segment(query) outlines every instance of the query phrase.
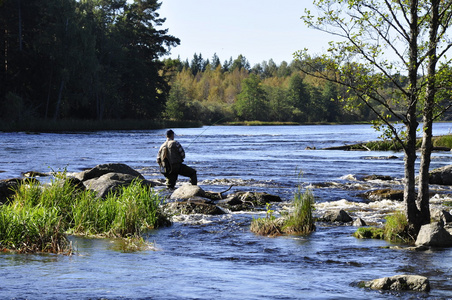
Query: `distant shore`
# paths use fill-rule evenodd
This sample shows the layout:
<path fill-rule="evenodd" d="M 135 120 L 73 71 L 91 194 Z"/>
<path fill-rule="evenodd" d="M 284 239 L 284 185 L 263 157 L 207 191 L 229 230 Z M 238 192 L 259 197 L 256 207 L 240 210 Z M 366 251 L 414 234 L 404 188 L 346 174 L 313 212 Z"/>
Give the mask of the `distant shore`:
<path fill-rule="evenodd" d="M 170 128 L 202 127 L 204 125 L 200 122 L 194 121 L 151 120 L 135 120 L 131 119 L 117 120 L 82 120 L 73 119 L 69 120 L 24 120 L 12 122 L 10 121 L 0 121 L 0 131 L 7 132 L 28 132 L 32 133 L 49 132 L 82 132 L 99 131 L 122 130 L 146 130 Z"/>

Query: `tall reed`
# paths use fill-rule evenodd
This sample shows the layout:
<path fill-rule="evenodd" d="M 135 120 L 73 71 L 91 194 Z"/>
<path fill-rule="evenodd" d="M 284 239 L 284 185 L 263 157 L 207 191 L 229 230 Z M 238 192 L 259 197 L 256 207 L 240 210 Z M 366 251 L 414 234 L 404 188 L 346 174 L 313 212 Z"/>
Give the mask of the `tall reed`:
<path fill-rule="evenodd" d="M 148 229 L 156 228 L 164 225 L 167 220 L 161 211 L 159 205 L 161 200 L 158 194 L 153 191 L 150 187 L 143 185 L 141 181 L 135 180 L 128 186 L 123 187 L 120 191 L 108 195 L 105 200 L 99 200 L 95 198 L 94 194 L 86 193 L 79 197 L 74 205 L 73 214 L 74 225 L 72 229 L 74 233 L 113 236 L 118 237 L 135 236 L 139 236 L 143 230 Z"/>
<path fill-rule="evenodd" d="M 26 253 L 33 252 L 49 252 L 53 253 L 70 252 L 70 245 L 64 232 L 62 225 L 62 219 L 56 208 L 47 208 L 40 205 L 34 206 L 29 206 L 19 202 L 16 202 L 11 205 L 4 205 L 0 206 L 0 248 L 10 250 Z"/>
<path fill-rule="evenodd" d="M 314 202 L 314 197 L 312 191 L 308 188 L 303 194 L 299 185 L 297 193 L 295 193 L 293 203 L 294 209 L 289 215 L 283 227 L 283 231 L 287 233 L 294 234 L 307 234 L 315 230 L 314 220 L 312 214 Z"/>

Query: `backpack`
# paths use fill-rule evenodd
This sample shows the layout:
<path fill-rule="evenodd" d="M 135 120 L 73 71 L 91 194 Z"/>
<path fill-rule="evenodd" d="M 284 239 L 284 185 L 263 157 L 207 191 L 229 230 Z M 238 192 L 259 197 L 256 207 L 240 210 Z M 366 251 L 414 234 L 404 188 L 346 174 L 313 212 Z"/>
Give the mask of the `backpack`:
<path fill-rule="evenodd" d="M 160 162 L 161 160 L 160 167 L 160 172 L 165 176 L 169 175 L 171 172 L 171 164 L 168 157 L 168 149 L 167 145 L 165 145 L 160 155 Z"/>

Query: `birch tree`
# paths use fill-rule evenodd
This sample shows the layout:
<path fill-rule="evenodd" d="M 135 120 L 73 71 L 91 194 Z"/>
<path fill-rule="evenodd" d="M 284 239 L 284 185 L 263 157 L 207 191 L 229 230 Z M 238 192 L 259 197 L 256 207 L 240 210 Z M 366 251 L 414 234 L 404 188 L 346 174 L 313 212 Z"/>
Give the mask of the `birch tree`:
<path fill-rule="evenodd" d="M 437 0 L 317 0 L 313 2 L 317 9 L 318 15 L 306 10 L 302 18 L 307 26 L 332 34 L 335 38 L 335 42 L 330 42 L 327 53 L 315 58 L 310 57 L 306 48 L 295 55 L 304 62 L 303 70 L 310 75 L 326 79 L 346 87 L 348 92 L 345 100 L 354 101 L 358 100 L 369 107 L 379 119 L 375 126 L 382 128 L 403 146 L 405 156 L 404 161 L 404 194 L 405 212 L 409 225 L 409 233 L 416 236 L 421 226 L 430 222 L 428 173 L 432 148 L 432 130 L 433 122 L 452 105 L 450 90 L 452 77 L 447 66 L 451 62 L 446 56 L 452 46 L 450 37 L 452 12 L 452 2 Z M 423 133 L 418 185 L 419 190 L 416 194 L 416 135 L 421 119 Z M 403 85 L 398 79 L 401 74 L 408 76 L 408 84 Z M 382 94 L 383 86 L 392 86 L 391 95 Z M 315 69 L 319 65 L 326 66 L 326 70 Z"/>

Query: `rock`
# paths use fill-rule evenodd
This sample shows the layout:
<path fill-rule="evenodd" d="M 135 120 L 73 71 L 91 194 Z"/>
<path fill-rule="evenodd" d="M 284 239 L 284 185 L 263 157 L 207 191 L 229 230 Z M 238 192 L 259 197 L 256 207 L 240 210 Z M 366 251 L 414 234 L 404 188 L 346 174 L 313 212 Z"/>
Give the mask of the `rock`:
<path fill-rule="evenodd" d="M 443 222 L 432 222 L 434 223 L 427 224 L 422 226 L 418 234 L 415 244 L 417 246 L 445 247 L 449 247 L 452 246 L 452 236 L 444 227 Z"/>
<path fill-rule="evenodd" d="M 443 222 L 444 224 L 451 223 L 452 221 L 452 215 L 446 210 L 433 210 L 432 208 L 433 213 L 432 214 L 432 218 L 439 221 Z"/>
<path fill-rule="evenodd" d="M 262 206 L 268 203 L 275 202 L 282 202 L 282 200 L 279 196 L 273 195 L 263 192 L 237 192 L 230 195 L 225 199 L 218 201 L 217 205 L 228 209 L 232 211 L 236 211 L 251 210 L 259 206 Z"/>
<path fill-rule="evenodd" d="M 33 171 L 27 171 L 29 172 L 24 172 L 23 171 L 22 176 L 27 177 L 44 177 L 49 176 L 49 174 Z"/>
<path fill-rule="evenodd" d="M 77 190 L 82 191 L 86 190 L 86 188 L 82 181 L 79 179 L 75 177 L 68 177 L 70 176 L 66 177 L 65 181 L 75 188 Z"/>
<path fill-rule="evenodd" d="M 264 205 L 268 203 L 275 202 L 282 202 L 281 198 L 279 196 L 273 195 L 263 192 L 238 192 L 233 195 L 237 197 L 243 202 L 248 202 L 253 204 L 254 205 Z"/>
<path fill-rule="evenodd" d="M 413 291 L 426 292 L 430 291 L 430 284 L 428 278 L 423 276 L 415 275 L 396 275 L 394 276 L 381 278 L 365 282 L 361 282 L 360 285 L 364 287 L 369 288 L 376 290 L 408 291 Z"/>
<path fill-rule="evenodd" d="M 358 227 L 367 226 L 366 222 L 360 218 L 358 218 L 353 222 L 353 226 Z"/>
<path fill-rule="evenodd" d="M 448 165 L 443 167 L 432 170 L 429 174 L 429 183 L 431 184 L 446 185 L 452 185 L 452 165 Z"/>
<path fill-rule="evenodd" d="M 107 197 L 108 193 L 117 191 L 121 187 L 129 185 L 129 184 L 138 177 L 129 174 L 113 173 L 108 173 L 96 178 L 90 179 L 82 182 L 87 189 L 94 190 L 99 198 Z"/>
<path fill-rule="evenodd" d="M 0 180 L 0 204 L 2 204 L 9 203 L 12 199 L 12 198 L 15 194 L 16 189 L 22 184 L 29 182 L 39 182 L 38 180 L 34 179 L 26 178 L 28 179 L 18 178 L 14 178 L 10 179 Z"/>
<path fill-rule="evenodd" d="M 330 211 L 325 213 L 320 219 L 320 221 L 327 222 L 338 222 L 345 223 L 352 222 L 353 220 L 349 215 L 348 213 L 341 209 L 342 210 L 336 211 Z"/>
<path fill-rule="evenodd" d="M 394 179 L 390 176 L 386 175 L 368 175 L 370 176 L 366 176 L 362 179 L 365 181 L 377 180 L 388 181 Z"/>
<path fill-rule="evenodd" d="M 387 188 L 385 189 L 381 189 L 369 191 L 363 194 L 358 195 L 369 200 L 374 201 L 378 201 L 386 199 L 397 201 L 403 201 L 403 190 L 394 190 Z"/>
<path fill-rule="evenodd" d="M 143 184 L 153 187 L 160 184 L 156 182 L 146 180 L 139 172 L 124 164 L 116 163 L 112 163 L 110 164 L 102 164 L 90 169 L 73 175 L 73 177 L 68 177 L 72 184 L 79 187 L 79 181 L 81 181 L 86 188 L 97 192 L 97 196 L 101 198 L 107 197 L 108 193 L 117 191 L 120 188 L 128 185 L 135 179 L 141 180 Z"/>
<path fill-rule="evenodd" d="M 143 180 L 145 179 L 139 172 L 124 164 L 116 163 L 111 163 L 109 164 L 102 164 L 95 167 L 91 169 L 75 174 L 74 178 L 75 177 L 82 181 L 85 181 L 91 179 L 100 177 L 106 174 L 111 173 L 127 174 Z"/>
<path fill-rule="evenodd" d="M 215 205 L 211 203 L 208 199 L 195 198 L 190 200 L 179 202 L 173 202 L 166 204 L 164 208 L 165 212 L 173 215 L 176 214 L 196 214 L 215 215 L 220 215 L 226 213 L 221 209 Z"/>
<path fill-rule="evenodd" d="M 184 184 L 173 192 L 170 198 L 173 199 L 189 199 L 195 197 L 203 197 L 206 195 L 205 194 L 204 190 L 200 187 L 195 185 L 185 184 Z"/>

